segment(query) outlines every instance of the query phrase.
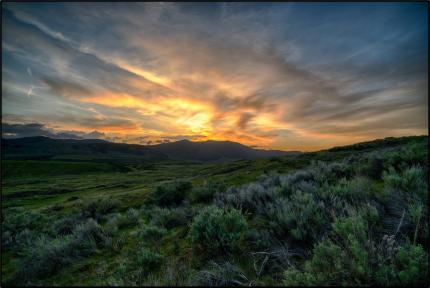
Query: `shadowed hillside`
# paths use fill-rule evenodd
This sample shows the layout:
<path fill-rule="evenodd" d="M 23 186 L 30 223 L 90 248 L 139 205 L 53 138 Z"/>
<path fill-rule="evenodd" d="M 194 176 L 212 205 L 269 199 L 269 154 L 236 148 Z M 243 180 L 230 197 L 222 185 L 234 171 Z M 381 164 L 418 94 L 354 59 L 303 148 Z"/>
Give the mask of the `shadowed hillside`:
<path fill-rule="evenodd" d="M 299 153 L 301 152 L 290 152 L 271 150 L 264 150 L 254 149 L 238 143 L 229 141 L 216 141 L 194 142 L 185 140 L 174 142 L 150 146 L 156 151 L 162 152 L 170 157 L 170 158 L 180 160 L 211 161 L 217 161 L 237 159 L 253 159 L 285 155 L 290 154 Z"/>
<path fill-rule="evenodd" d="M 45 159 L 68 160 L 87 160 L 110 161 L 133 162 L 150 162 L 167 160 L 190 161 L 204 162 L 209 161 L 223 161 L 243 159 L 253 159 L 284 155 L 299 152 L 290 152 L 270 150 L 262 150 L 254 149 L 238 143 L 227 141 L 217 141 L 193 142 L 186 140 L 149 146 L 133 144 L 114 143 L 102 140 L 85 140 L 63 139 L 54 139 L 40 136 L 38 137 L 29 137 L 14 139 L 2 139 L 2 148 L 5 159 L 29 159 L 38 160 Z"/>

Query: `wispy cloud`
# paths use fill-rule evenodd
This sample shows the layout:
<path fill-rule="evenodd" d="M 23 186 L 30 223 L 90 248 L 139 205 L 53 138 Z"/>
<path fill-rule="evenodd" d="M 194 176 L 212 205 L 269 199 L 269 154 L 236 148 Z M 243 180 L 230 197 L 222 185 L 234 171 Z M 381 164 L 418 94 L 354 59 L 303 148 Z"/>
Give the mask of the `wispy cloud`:
<path fill-rule="evenodd" d="M 141 143 L 180 139 L 227 139 L 247 144 L 280 149 L 311 150 L 377 137 L 427 133 L 428 98 L 427 15 L 420 4 L 391 3 L 381 4 L 313 4 L 277 3 L 261 4 L 221 3 L 183 4 L 169 3 L 56 3 L 33 5 L 21 3 L 7 3 L 3 13 L 4 36 L 2 40 L 4 65 L 3 76 L 3 113 L 29 123 L 34 122 L 87 133 L 97 129 L 111 139 Z M 30 77 L 30 88 L 23 80 L 23 73 Z"/>

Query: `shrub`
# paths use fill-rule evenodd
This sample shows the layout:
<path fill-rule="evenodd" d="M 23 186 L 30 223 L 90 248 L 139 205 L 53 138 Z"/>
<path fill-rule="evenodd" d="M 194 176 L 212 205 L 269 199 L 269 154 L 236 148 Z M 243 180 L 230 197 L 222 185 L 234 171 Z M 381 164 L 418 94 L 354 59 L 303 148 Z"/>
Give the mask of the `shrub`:
<path fill-rule="evenodd" d="M 92 253 L 96 252 L 97 248 L 98 247 L 103 245 L 106 239 L 106 235 L 104 234 L 102 229 L 100 225 L 93 219 L 88 219 L 85 223 L 77 225 L 73 231 L 69 245 L 74 248 L 73 249 L 75 253 L 74 255 L 78 257 L 91 255 Z"/>
<path fill-rule="evenodd" d="M 336 219 L 332 225 L 334 234 L 333 240 L 324 240 L 315 246 L 311 259 L 305 261 L 303 272 L 294 267 L 287 270 L 284 274 L 284 285 L 334 285 L 361 284 L 368 283 L 371 278 L 371 264 L 370 243 L 367 242 L 368 236 L 367 232 L 368 227 L 366 222 L 361 215 L 352 215 L 352 216 Z"/>
<path fill-rule="evenodd" d="M 158 186 L 152 197 L 152 202 L 160 206 L 164 206 L 177 205 L 181 203 L 184 199 L 187 192 L 193 188 L 191 182 L 185 181 L 175 181 L 174 183 L 166 184 L 168 185 Z"/>
<path fill-rule="evenodd" d="M 356 281 L 356 283 L 363 283 L 369 278 L 370 270 L 370 263 L 369 246 L 366 241 L 368 238 L 368 225 L 361 215 L 355 215 L 344 218 L 336 219 L 332 226 L 335 233 L 342 239 L 339 241 L 346 250 L 348 256 L 345 256 L 344 262 L 350 267 L 348 272 L 352 280 Z"/>
<path fill-rule="evenodd" d="M 37 278 L 42 278 L 51 275 L 67 264 L 72 263 L 72 247 L 69 243 L 67 238 L 58 238 L 52 240 L 43 236 L 42 236 L 35 241 L 33 249 L 30 250 L 30 254 L 22 261 L 20 274 L 27 281 Z"/>
<path fill-rule="evenodd" d="M 322 184 L 326 182 L 330 184 L 335 183 L 339 180 L 337 179 L 347 178 L 351 177 L 354 171 L 351 166 L 353 165 L 342 162 L 334 162 L 330 163 L 319 161 L 312 163 L 308 170 L 313 176 L 314 181 L 319 184 Z"/>
<path fill-rule="evenodd" d="M 113 275 L 109 277 L 106 281 L 106 283 L 103 283 L 103 286 L 127 286 L 127 284 L 125 280 L 128 275 L 127 270 L 127 266 L 125 262 L 121 262 L 113 268 Z"/>
<path fill-rule="evenodd" d="M 51 219 L 43 213 L 39 213 L 34 211 L 26 211 L 22 209 L 10 208 L 6 209 L 4 215 L 5 215 L 4 219 L 2 223 L 2 231 L 9 231 L 13 236 L 21 231 L 25 229 L 33 230 L 43 232 L 50 232 L 50 226 L 45 224 L 50 223 Z"/>
<path fill-rule="evenodd" d="M 279 176 L 279 180 L 282 191 L 285 196 L 287 196 L 295 190 L 297 184 L 303 182 L 312 182 L 314 179 L 314 175 L 308 170 L 298 170 L 298 171 L 285 175 L 283 175 Z"/>
<path fill-rule="evenodd" d="M 208 203 L 212 201 L 213 197 L 217 192 L 221 192 L 222 191 L 226 188 L 224 184 L 219 182 L 207 181 L 203 186 L 195 187 L 191 190 L 189 198 L 192 203 Z"/>
<path fill-rule="evenodd" d="M 312 194 L 300 192 L 299 190 L 292 194 L 291 198 L 276 202 L 272 205 L 269 205 L 268 214 L 269 224 L 273 232 L 281 237 L 290 234 L 295 240 L 305 240 L 310 241 L 322 237 L 322 232 L 328 223 L 328 220 L 324 212 L 324 205 L 322 202 L 318 203 Z"/>
<path fill-rule="evenodd" d="M 392 167 L 400 170 L 405 168 L 409 166 L 419 165 L 423 165 L 428 166 L 428 146 L 425 142 L 423 143 L 416 143 L 407 145 L 390 153 L 387 153 L 386 158 L 387 163 L 385 168 Z"/>
<path fill-rule="evenodd" d="M 119 229 L 127 227 L 131 227 L 137 225 L 139 221 L 140 213 L 137 209 L 131 208 L 124 213 L 123 214 L 119 213 L 114 214 L 110 216 L 106 225 L 106 229 L 112 233 L 116 233 L 116 230 Z"/>
<path fill-rule="evenodd" d="M 168 229 L 189 223 L 192 219 L 195 213 L 193 209 L 188 206 L 182 206 L 184 207 L 170 208 L 172 209 L 166 208 L 162 208 L 156 207 L 152 209 L 150 217 L 151 217 L 151 221 L 150 221 L 152 225 L 157 226 L 163 227 Z"/>
<path fill-rule="evenodd" d="M 83 211 L 82 211 L 86 217 L 90 217 L 96 219 L 98 219 L 103 215 L 110 213 L 116 209 L 119 205 L 119 202 L 110 198 L 102 198 L 104 199 L 99 199 L 88 203 L 83 207 Z"/>
<path fill-rule="evenodd" d="M 116 252 L 120 250 L 123 245 L 125 244 L 126 240 L 126 236 L 123 234 L 120 235 L 116 237 L 106 237 L 104 241 L 103 246 L 112 252 Z"/>
<path fill-rule="evenodd" d="M 267 203 L 271 203 L 275 201 L 279 197 L 278 193 L 275 189 L 269 188 L 265 188 L 258 183 L 252 183 L 238 189 L 236 188 L 230 188 L 224 193 L 218 193 L 215 197 L 214 203 L 219 207 L 228 209 L 230 208 L 239 209 L 251 213 L 259 214 L 263 214 L 263 215 L 267 213 Z"/>
<path fill-rule="evenodd" d="M 22 231 L 15 235 L 15 251 L 19 254 L 24 254 L 26 253 L 29 248 L 30 250 L 32 246 L 34 241 L 36 240 L 37 236 L 33 231 L 26 228 Z"/>
<path fill-rule="evenodd" d="M 159 241 L 164 236 L 167 231 L 165 228 L 160 228 L 156 226 L 148 225 L 144 225 L 146 226 L 141 227 L 138 232 L 138 237 L 144 241 Z"/>
<path fill-rule="evenodd" d="M 133 226 L 138 224 L 139 220 L 140 214 L 138 210 L 133 208 L 131 208 L 126 211 L 125 216 L 126 217 L 128 226 Z"/>
<path fill-rule="evenodd" d="M 289 267 L 283 274 L 283 280 L 282 282 L 284 286 L 310 286 L 317 285 L 317 281 L 315 278 L 315 276 L 309 273 L 305 272 L 303 272 L 294 267 Z"/>
<path fill-rule="evenodd" d="M 227 212 L 219 208 L 213 206 L 209 206 L 196 216 L 191 226 L 189 233 L 189 238 L 194 248 L 202 248 L 210 253 L 223 252 L 231 252 L 239 249 L 238 245 L 240 240 L 248 228 L 246 220 L 240 211 L 233 209 Z"/>
<path fill-rule="evenodd" d="M 400 284 L 404 285 L 407 284 L 425 284 L 428 278 L 428 256 L 424 250 L 421 245 L 409 245 L 407 244 L 399 249 L 395 257 L 395 264 L 398 271 L 398 276 Z"/>
<path fill-rule="evenodd" d="M 362 205 L 359 210 L 359 213 L 368 224 L 369 226 L 374 225 L 376 225 L 379 221 L 380 217 L 379 216 L 379 212 L 377 208 L 369 203 L 365 203 L 367 204 Z"/>
<path fill-rule="evenodd" d="M 163 261 L 163 256 L 158 253 L 148 249 L 144 247 L 138 252 L 136 260 L 136 264 L 139 266 L 140 270 L 143 274 L 147 274 L 152 271 L 156 270 L 160 268 Z"/>
<path fill-rule="evenodd" d="M 139 282 L 138 285 L 141 286 L 195 286 L 197 282 L 197 271 L 193 269 L 186 263 L 181 259 L 169 258 L 165 263 L 164 261 L 160 273 L 152 273 L 147 276 L 144 282 Z"/>
<path fill-rule="evenodd" d="M 378 285 L 423 285 L 427 283 L 428 279 L 428 255 L 422 247 L 421 245 L 411 245 L 409 242 L 404 245 L 392 250 L 393 257 L 386 258 L 377 268 L 375 276 Z"/>
<path fill-rule="evenodd" d="M 369 179 L 362 177 L 357 177 L 348 181 L 344 178 L 340 179 L 336 184 L 331 186 L 328 192 L 332 197 L 332 195 L 341 197 L 346 199 L 352 203 L 356 201 L 361 201 L 369 197 L 373 194 L 371 183 Z"/>
<path fill-rule="evenodd" d="M 106 235 L 111 236 L 112 236 L 116 235 L 118 231 L 117 216 L 115 213 L 114 215 L 109 217 L 107 222 L 103 229 Z"/>
<path fill-rule="evenodd" d="M 46 208 L 46 210 L 50 212 L 53 211 L 59 211 L 63 209 L 64 209 L 64 204 L 60 203 L 56 203 L 56 204 L 51 205 Z"/>
<path fill-rule="evenodd" d="M 4 212 L 2 219 L 2 248 L 14 250 L 18 254 L 23 255 L 27 252 L 26 248 L 31 247 L 32 243 L 36 239 L 38 235 L 44 234 L 53 236 L 55 234 L 52 229 L 51 226 L 46 224 L 51 222 L 52 217 L 48 217 L 43 213 L 32 211 L 26 211 L 20 208 L 11 208 L 1 211 Z"/>
<path fill-rule="evenodd" d="M 384 183 L 389 186 L 395 189 L 399 189 L 406 192 L 412 192 L 416 193 L 421 196 L 426 196 L 427 190 L 426 175 L 423 170 L 420 166 L 414 166 L 403 170 L 399 173 L 396 172 L 394 168 L 390 167 L 388 171 L 384 171 L 383 176 Z"/>
<path fill-rule="evenodd" d="M 259 229 L 251 228 L 253 229 L 249 229 L 247 235 L 246 234 L 247 239 L 255 250 L 260 251 L 269 250 L 267 249 L 271 248 L 275 246 L 274 244 L 276 240 L 268 229 Z"/>
<path fill-rule="evenodd" d="M 304 272 L 300 271 L 293 267 L 288 269 L 284 273 L 284 279 L 283 284 L 287 286 L 300 286 L 323 285 L 343 284 L 345 277 L 343 271 L 345 266 L 343 254 L 345 254 L 340 247 L 330 241 L 323 241 L 316 246 L 313 251 L 313 255 L 311 259 L 305 262 Z"/>
<path fill-rule="evenodd" d="M 368 162 L 369 166 L 368 170 L 366 174 L 367 175 L 373 179 L 381 179 L 382 174 L 384 170 L 384 160 L 382 156 L 378 153 L 373 153 L 369 158 Z"/>
<path fill-rule="evenodd" d="M 74 229 L 71 235 L 59 237 L 52 239 L 44 235 L 40 235 L 33 243 L 26 256 L 22 260 L 21 269 L 18 274 L 26 281 L 31 281 L 32 279 L 43 278 L 52 275 L 61 268 L 72 263 L 78 259 L 92 254 L 97 251 L 98 246 L 102 246 L 106 239 L 100 226 L 92 218 L 84 223 L 77 225 Z"/>
<path fill-rule="evenodd" d="M 74 201 L 80 199 L 80 198 L 76 196 L 72 196 L 68 198 L 65 200 L 68 202 Z"/>
<path fill-rule="evenodd" d="M 240 285 L 243 286 L 250 282 L 242 270 L 236 266 L 228 262 L 221 264 L 211 262 L 209 270 L 203 270 L 198 273 L 198 285 L 203 286 L 236 286 Z"/>
<path fill-rule="evenodd" d="M 281 185 L 281 181 L 280 179 L 281 175 L 275 171 L 271 171 L 267 174 L 264 174 L 258 177 L 258 181 L 263 187 L 267 189 L 267 188 L 275 186 L 279 186 Z"/>
<path fill-rule="evenodd" d="M 416 224 L 419 223 L 419 222 L 423 215 L 424 209 L 423 205 L 419 202 L 414 202 L 416 203 L 412 203 L 408 208 L 409 217 L 411 218 L 412 222 Z"/>
<path fill-rule="evenodd" d="M 381 179 L 382 174 L 385 168 L 386 161 L 385 157 L 386 153 L 379 151 L 375 151 L 362 156 L 357 158 L 357 163 L 355 163 L 354 168 L 357 175 L 361 175 L 367 177 L 371 179 L 377 180 Z"/>
<path fill-rule="evenodd" d="M 64 235 L 71 234 L 73 230 L 74 227 L 78 224 L 82 222 L 82 221 L 79 217 L 75 216 L 70 216 L 58 220 L 53 223 L 53 228 L 56 234 L 59 235 Z"/>
<path fill-rule="evenodd" d="M 366 238 L 367 224 L 361 216 L 362 215 L 353 215 L 353 216 L 336 219 L 332 226 L 335 233 L 342 239 L 346 241 L 352 237 L 365 241 L 363 240 Z"/>
<path fill-rule="evenodd" d="M 2 231 L 2 241 L 1 239 L 2 248 L 7 248 L 5 249 L 11 248 L 14 244 L 14 240 L 10 231 Z"/>

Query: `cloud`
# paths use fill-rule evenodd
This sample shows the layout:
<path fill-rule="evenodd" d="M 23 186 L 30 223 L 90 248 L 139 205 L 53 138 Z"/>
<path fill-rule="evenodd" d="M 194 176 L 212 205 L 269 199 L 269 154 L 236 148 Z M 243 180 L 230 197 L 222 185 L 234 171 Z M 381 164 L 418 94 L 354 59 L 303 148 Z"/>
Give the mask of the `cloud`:
<path fill-rule="evenodd" d="M 238 122 L 237 124 L 239 128 L 244 129 L 245 129 L 248 124 L 248 123 L 253 117 L 254 119 L 255 115 L 251 113 L 245 113 L 241 114 L 238 120 Z"/>
<path fill-rule="evenodd" d="M 50 136 L 54 135 L 51 131 L 45 128 L 44 125 L 38 123 L 22 124 L 16 124 L 2 123 L 2 137 L 19 137 L 42 136 Z"/>
<path fill-rule="evenodd" d="M 103 139 L 105 137 L 105 133 L 103 133 L 98 131 L 94 131 L 89 133 L 84 134 L 84 136 L 82 137 L 89 139 Z"/>
<path fill-rule="evenodd" d="M 118 142 L 143 143 L 184 138 L 201 140 L 210 139 L 239 141 L 247 144 L 283 149 L 301 150 L 379 136 L 417 133 L 427 130 L 428 98 L 428 43 L 426 25 L 428 16 L 416 4 L 346 5 L 273 3 L 244 5 L 237 3 L 180 4 L 172 3 L 70 3 L 38 6 L 8 2 L 3 16 L 4 36 L 2 42 L 4 53 L 3 113 L 29 123 L 43 123 L 58 130 L 91 132 L 97 130 Z M 33 81 L 28 89 L 28 75 Z"/>
<path fill-rule="evenodd" d="M 42 136 L 59 139 L 102 139 L 105 137 L 105 133 L 95 131 L 88 133 L 80 131 L 58 131 L 54 129 L 46 127 L 44 124 L 39 123 L 17 124 L 6 123 L 2 123 L 2 138 L 16 138 L 27 137 Z"/>
<path fill-rule="evenodd" d="M 62 33 L 54 30 L 48 27 L 34 18 L 30 15 L 22 11 L 18 10 L 12 10 L 15 17 L 21 21 L 35 26 L 45 33 L 49 35 L 54 38 L 61 40 L 61 41 L 70 42 L 70 39 L 66 38 Z"/>
<path fill-rule="evenodd" d="M 61 79 L 57 79 L 53 77 L 45 76 L 46 77 L 42 77 L 42 81 L 52 90 L 52 92 L 58 95 L 66 97 L 72 97 L 70 98 L 77 97 L 84 97 L 93 94 L 88 88 L 86 88 L 79 84 L 71 82 L 66 81 Z"/>

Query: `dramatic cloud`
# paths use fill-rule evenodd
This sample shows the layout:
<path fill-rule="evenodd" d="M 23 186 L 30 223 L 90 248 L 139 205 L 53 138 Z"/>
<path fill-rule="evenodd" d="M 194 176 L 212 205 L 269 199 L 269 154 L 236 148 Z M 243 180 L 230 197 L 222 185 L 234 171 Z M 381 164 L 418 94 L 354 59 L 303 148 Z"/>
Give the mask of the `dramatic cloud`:
<path fill-rule="evenodd" d="M 313 150 L 376 138 L 427 133 L 428 97 L 428 19 L 424 3 L 267 3 L 263 4 L 219 3 L 45 3 L 38 4 L 6 3 L 3 10 L 2 70 L 3 82 L 2 87 L 3 123 L 12 125 L 23 124 L 34 136 L 82 131 L 75 136 L 103 138 L 111 141 L 150 144 L 184 139 L 197 140 L 230 140 L 260 147 L 290 150 Z"/>
<path fill-rule="evenodd" d="M 55 131 L 54 129 L 46 127 L 45 125 L 39 123 L 19 124 L 2 123 L 2 137 L 7 138 L 16 138 L 38 136 L 44 136 L 53 138 L 64 139 L 103 139 L 105 136 L 105 134 L 97 131 L 87 133 L 80 131 Z"/>

